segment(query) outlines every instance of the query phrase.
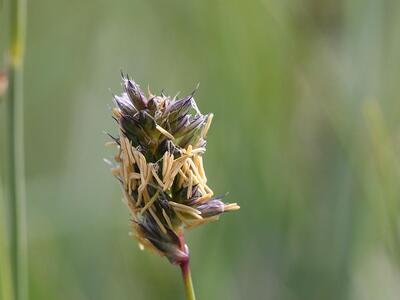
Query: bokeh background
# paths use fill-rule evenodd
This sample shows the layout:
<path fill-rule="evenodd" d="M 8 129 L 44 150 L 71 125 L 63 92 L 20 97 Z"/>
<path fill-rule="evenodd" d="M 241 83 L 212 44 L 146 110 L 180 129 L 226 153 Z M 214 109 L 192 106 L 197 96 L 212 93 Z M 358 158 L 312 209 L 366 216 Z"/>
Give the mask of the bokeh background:
<path fill-rule="evenodd" d="M 113 151 L 104 147 L 107 138 L 102 131 L 116 132 L 110 115 L 111 93 L 120 93 L 120 69 L 128 73 L 146 89 L 148 83 L 154 92 L 189 94 L 201 82 L 196 98 L 202 112 L 214 112 L 215 118 L 210 133 L 205 162 L 210 184 L 217 193 L 229 192 L 228 200 L 241 204 L 241 211 L 223 216 L 220 221 L 188 232 L 186 236 L 191 250 L 193 277 L 198 299 L 286 299 L 290 300 L 335 299 L 399 299 L 400 295 L 400 36 L 400 2 L 368 0 L 285 0 L 213 1 L 145 0 L 87 1 L 37 0 L 28 2 L 28 25 L 25 70 L 25 128 L 29 245 L 29 283 L 31 299 L 83 300 L 90 299 L 184 299 L 179 269 L 148 251 L 142 252 L 129 236 L 128 213 L 122 202 L 119 187 L 103 160 L 112 156 Z"/>

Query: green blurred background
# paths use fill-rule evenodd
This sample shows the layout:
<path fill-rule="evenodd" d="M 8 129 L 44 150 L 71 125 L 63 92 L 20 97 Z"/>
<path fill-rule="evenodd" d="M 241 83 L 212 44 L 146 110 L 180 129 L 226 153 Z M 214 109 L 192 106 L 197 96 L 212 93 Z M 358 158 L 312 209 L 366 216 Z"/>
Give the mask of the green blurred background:
<path fill-rule="evenodd" d="M 167 94 L 189 93 L 201 82 L 196 98 L 202 112 L 214 112 L 215 118 L 210 133 L 205 162 L 210 184 L 216 193 L 230 192 L 227 200 L 241 204 L 241 211 L 223 216 L 220 221 L 188 232 L 187 237 L 191 252 L 193 277 L 198 299 L 361 299 L 399 299 L 400 295 L 400 98 L 400 1 L 355 0 L 213 1 L 146 0 L 86 1 L 37 0 L 28 2 L 28 25 L 25 70 L 25 127 L 29 246 L 29 282 L 31 299 L 83 300 L 90 299 L 184 299 L 179 269 L 149 251 L 142 252 L 129 236 L 128 212 L 121 201 L 119 186 L 102 159 L 112 156 L 113 151 L 104 147 L 107 138 L 102 131 L 117 132 L 110 115 L 111 92 L 120 93 L 120 69 L 128 73 L 146 89 L 148 83 L 155 93 L 165 89 Z"/>

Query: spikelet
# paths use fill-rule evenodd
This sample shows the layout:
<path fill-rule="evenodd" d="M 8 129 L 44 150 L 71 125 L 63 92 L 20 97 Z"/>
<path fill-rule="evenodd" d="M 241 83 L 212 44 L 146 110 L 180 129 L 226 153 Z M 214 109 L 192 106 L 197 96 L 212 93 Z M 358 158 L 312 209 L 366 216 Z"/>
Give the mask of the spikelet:
<path fill-rule="evenodd" d="M 166 257 L 173 263 L 178 264 L 188 259 L 188 249 L 183 240 L 183 228 L 190 228 L 216 220 L 222 213 L 239 209 L 237 203 L 222 203 L 222 197 L 216 197 L 207 183 L 202 156 L 206 150 L 206 138 L 213 116 L 212 114 L 201 115 L 192 94 L 181 99 L 172 99 L 166 95 L 155 96 L 150 93 L 147 98 L 138 85 L 126 75 L 122 74 L 123 93 L 119 96 L 113 96 L 116 106 L 113 110 L 113 116 L 118 125 L 119 136 L 108 144 L 117 146 L 115 158 L 116 165 L 112 168 L 112 174 L 120 181 L 124 199 L 131 214 L 133 232 L 141 247 L 149 248 Z"/>

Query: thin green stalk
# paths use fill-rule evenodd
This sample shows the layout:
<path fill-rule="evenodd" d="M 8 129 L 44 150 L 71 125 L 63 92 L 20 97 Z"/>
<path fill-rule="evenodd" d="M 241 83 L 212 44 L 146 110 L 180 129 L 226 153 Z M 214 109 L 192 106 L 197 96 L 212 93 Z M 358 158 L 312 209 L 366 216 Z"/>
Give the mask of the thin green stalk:
<path fill-rule="evenodd" d="M 4 206 L 4 201 L 5 193 L 2 185 L 3 183 L 0 179 L 0 214 L 1 218 L 0 222 L 0 270 L 1 274 L 0 279 L 0 299 L 15 299 L 13 291 L 13 287 L 11 270 L 10 261 L 9 246 L 7 242 L 8 241 L 7 228 L 5 219 Z M 5 170 L 0 170 L 3 172 Z"/>
<path fill-rule="evenodd" d="M 24 300 L 28 299 L 27 278 L 27 244 L 26 221 L 25 181 L 24 158 L 24 133 L 23 92 L 23 66 L 25 34 L 26 10 L 26 0 L 9 0 L 9 18 L 10 25 L 9 48 L 9 56 L 10 62 L 8 68 L 8 78 L 9 82 L 8 95 L 6 100 L 7 134 L 7 160 L 6 177 L 8 205 L 8 222 L 10 245 L 10 257 L 13 287 L 13 292 L 15 300 Z"/>
<path fill-rule="evenodd" d="M 0 137 L 0 299 L 15 299 L 14 290 L 14 286 L 12 276 L 10 249 L 9 220 L 9 196 L 7 187 L 9 187 L 7 173 L 8 166 L 7 165 L 8 159 L 6 143 L 9 139 L 8 138 L 7 125 L 8 117 L 6 113 L 7 108 L 6 95 L 3 93 L 7 90 L 8 82 L 8 74 L 6 74 L 8 69 L 8 64 L 3 62 L 1 65 L 0 82 L 0 132 L 1 130 Z M 4 1 L 0 0 L 0 9 L 1 25 L 6 38 L 11 33 L 7 31 L 9 25 L 9 8 Z M 1 58 L 6 57 L 3 52 L 5 50 L 2 44 L 1 46 Z M 8 47 L 8 42 L 5 46 Z M 7 39 L 1 41 L 6 41 Z"/>
<path fill-rule="evenodd" d="M 187 300 L 194 300 L 196 299 L 194 291 L 190 268 L 189 264 L 189 260 L 182 262 L 180 265 L 182 273 L 182 275 L 184 283 L 186 296 Z"/>

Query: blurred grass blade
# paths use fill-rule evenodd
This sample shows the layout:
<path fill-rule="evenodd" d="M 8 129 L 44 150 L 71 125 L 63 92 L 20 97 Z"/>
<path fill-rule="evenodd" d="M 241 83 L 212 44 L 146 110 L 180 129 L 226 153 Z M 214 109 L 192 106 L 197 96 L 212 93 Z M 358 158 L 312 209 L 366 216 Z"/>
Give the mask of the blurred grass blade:
<path fill-rule="evenodd" d="M 8 224 L 10 243 L 10 260 L 12 276 L 14 298 L 17 300 L 26 300 L 28 296 L 27 287 L 27 251 L 25 187 L 24 154 L 24 129 L 23 98 L 23 65 L 25 34 L 26 4 L 26 0 L 11 0 L 8 2 L 9 16 L 9 56 L 10 62 L 8 68 L 8 78 L 9 82 L 7 99 L 6 100 L 6 129 L 7 133 L 6 142 L 6 165 L 5 180 L 7 191 Z"/>
<path fill-rule="evenodd" d="M 4 209 L 5 197 L 2 180 L 0 180 L 0 214 L 1 218 L 0 229 L 0 274 L 1 272 L 0 281 L 0 299 L 14 299 L 12 279 L 10 264 L 10 257 L 8 245 L 7 240 L 8 240 L 6 223 Z M 5 170 L 1 170 L 2 173 Z"/>

